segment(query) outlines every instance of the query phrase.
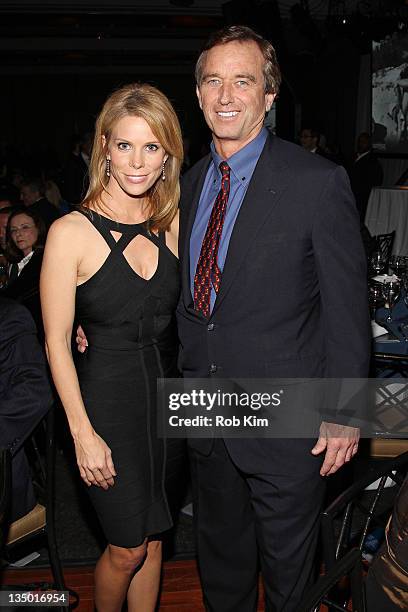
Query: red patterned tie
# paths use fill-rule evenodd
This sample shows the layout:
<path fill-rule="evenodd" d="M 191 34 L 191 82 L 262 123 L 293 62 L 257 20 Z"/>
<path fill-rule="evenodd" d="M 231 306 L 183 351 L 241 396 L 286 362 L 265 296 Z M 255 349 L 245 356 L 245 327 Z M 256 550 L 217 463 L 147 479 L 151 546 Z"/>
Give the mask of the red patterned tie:
<path fill-rule="evenodd" d="M 221 279 L 221 273 L 217 261 L 218 250 L 223 227 L 230 188 L 230 168 L 226 162 L 221 162 L 219 167 L 222 174 L 221 187 L 213 206 L 205 235 L 203 241 L 194 279 L 194 307 L 197 312 L 201 312 L 206 318 L 210 313 L 211 284 L 213 286 L 216 293 L 218 293 Z"/>

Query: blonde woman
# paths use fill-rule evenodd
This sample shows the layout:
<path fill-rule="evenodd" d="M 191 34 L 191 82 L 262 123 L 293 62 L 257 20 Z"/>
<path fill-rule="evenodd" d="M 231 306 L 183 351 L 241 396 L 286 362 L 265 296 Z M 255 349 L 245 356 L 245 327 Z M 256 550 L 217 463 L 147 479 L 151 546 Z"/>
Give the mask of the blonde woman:
<path fill-rule="evenodd" d="M 95 569 L 95 605 L 100 612 L 119 612 L 126 596 L 130 612 L 154 612 L 158 594 L 161 564 L 160 534 L 172 526 L 164 489 L 165 442 L 156 438 L 155 390 L 157 377 L 174 375 L 177 343 L 174 314 L 179 292 L 179 278 L 177 252 L 178 226 L 179 173 L 182 160 L 182 138 L 177 117 L 169 101 L 159 90 L 147 85 L 134 84 L 123 87 L 108 98 L 98 118 L 90 167 L 90 187 L 81 208 L 56 221 L 50 229 L 45 252 L 41 283 L 41 294 L 48 356 L 55 384 L 66 412 L 74 443 L 80 475 L 89 488 L 89 494 L 109 543 Z M 82 324 L 89 343 L 88 351 L 79 355 L 75 369 L 71 352 L 71 338 L 74 319 Z"/>

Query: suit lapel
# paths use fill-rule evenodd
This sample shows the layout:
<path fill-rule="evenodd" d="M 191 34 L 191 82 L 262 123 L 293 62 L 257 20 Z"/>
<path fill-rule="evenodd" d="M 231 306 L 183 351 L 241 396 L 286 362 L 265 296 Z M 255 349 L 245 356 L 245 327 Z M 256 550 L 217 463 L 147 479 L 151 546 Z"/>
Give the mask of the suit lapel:
<path fill-rule="evenodd" d="M 257 234 L 261 232 L 267 218 L 272 212 L 288 185 L 290 172 L 287 163 L 280 159 L 278 152 L 278 140 L 273 137 L 269 137 L 259 159 L 233 229 L 229 245 L 221 281 L 220 290 L 214 305 L 213 314 L 218 309 L 240 269 L 248 250 L 256 239 Z"/>
<path fill-rule="evenodd" d="M 194 181 L 192 189 L 187 191 L 185 195 L 183 193 L 183 204 L 188 212 L 184 215 L 185 223 L 185 227 L 183 231 L 182 252 L 182 280 L 183 296 L 185 307 L 199 317 L 193 307 L 193 298 L 191 294 L 190 275 L 190 239 L 202 190 L 210 161 L 211 161 L 211 154 L 205 157 L 197 170 L 196 177 Z"/>

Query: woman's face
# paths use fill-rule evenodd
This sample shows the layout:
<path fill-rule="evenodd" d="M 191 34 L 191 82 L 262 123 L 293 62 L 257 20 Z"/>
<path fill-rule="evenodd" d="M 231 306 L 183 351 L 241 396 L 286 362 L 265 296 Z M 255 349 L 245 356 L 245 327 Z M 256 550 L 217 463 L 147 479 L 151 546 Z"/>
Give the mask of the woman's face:
<path fill-rule="evenodd" d="M 10 236 L 17 248 L 23 252 L 24 256 L 28 255 L 32 250 L 38 238 L 38 230 L 32 218 L 23 213 L 13 217 L 10 223 Z"/>
<path fill-rule="evenodd" d="M 107 147 L 107 155 L 110 159 L 110 176 L 108 189 L 118 187 L 127 194 L 134 197 L 143 196 L 161 176 L 163 163 L 167 160 L 168 156 L 146 121 L 142 117 L 127 116 L 119 120 L 112 131 Z"/>

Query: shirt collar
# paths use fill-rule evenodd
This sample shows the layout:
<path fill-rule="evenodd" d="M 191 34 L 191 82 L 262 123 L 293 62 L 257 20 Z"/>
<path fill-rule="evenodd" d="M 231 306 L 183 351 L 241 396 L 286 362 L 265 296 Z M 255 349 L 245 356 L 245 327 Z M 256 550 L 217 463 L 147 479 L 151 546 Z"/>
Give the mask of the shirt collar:
<path fill-rule="evenodd" d="M 32 251 L 29 253 L 19 261 L 17 265 L 18 267 L 18 271 L 20 272 L 30 260 L 32 257 L 34 253 L 34 251 Z"/>
<path fill-rule="evenodd" d="M 258 135 L 251 141 L 249 143 L 226 160 L 234 176 L 240 183 L 247 184 L 251 178 L 266 141 L 269 133 L 267 128 L 263 127 Z M 224 159 L 218 155 L 213 142 L 212 141 L 210 147 L 214 166 L 217 173 L 220 174 L 219 165 Z"/>
<path fill-rule="evenodd" d="M 355 161 L 357 161 L 366 156 L 370 153 L 371 153 L 371 150 L 367 150 L 369 151 L 366 151 L 360 154 L 358 153 Z"/>

